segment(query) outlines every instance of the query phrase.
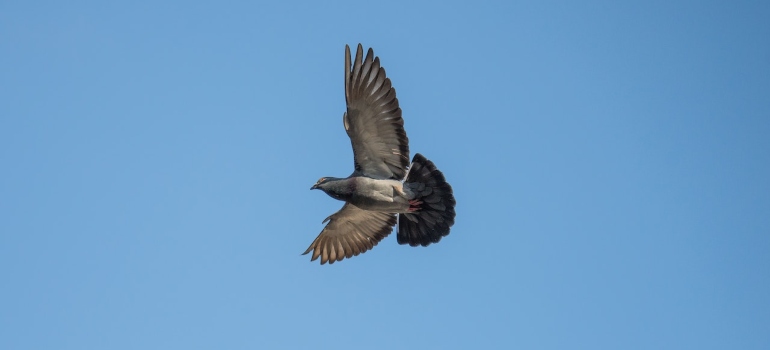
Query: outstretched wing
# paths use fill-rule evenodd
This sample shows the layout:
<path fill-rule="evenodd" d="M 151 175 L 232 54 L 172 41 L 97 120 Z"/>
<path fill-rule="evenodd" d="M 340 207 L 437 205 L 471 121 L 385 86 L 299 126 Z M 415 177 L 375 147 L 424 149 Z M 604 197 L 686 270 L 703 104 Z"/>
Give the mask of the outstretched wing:
<path fill-rule="evenodd" d="M 302 255 L 313 251 L 311 262 L 321 256 L 321 264 L 330 263 L 361 254 L 371 249 L 391 233 L 393 227 L 396 223 L 396 214 L 368 211 L 359 208 L 347 202 L 339 211 L 324 220 L 329 222 L 319 235 Z"/>
<path fill-rule="evenodd" d="M 351 140 L 355 161 L 354 175 L 363 175 L 378 179 L 391 179 L 402 180 L 405 176 L 409 163 L 409 154 L 408 139 L 403 126 L 403 121 L 395 90 L 380 63 L 378 57 L 374 57 L 373 50 L 369 49 L 364 60 L 362 47 L 359 43 L 353 64 L 351 69 L 350 47 L 346 45 L 345 60 L 345 91 L 347 110 L 343 117 L 344 127 Z"/>

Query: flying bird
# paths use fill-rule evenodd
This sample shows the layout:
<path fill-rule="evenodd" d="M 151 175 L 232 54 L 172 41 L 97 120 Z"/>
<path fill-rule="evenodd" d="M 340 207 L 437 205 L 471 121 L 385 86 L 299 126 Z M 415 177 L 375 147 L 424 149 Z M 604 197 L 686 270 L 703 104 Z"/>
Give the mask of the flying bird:
<path fill-rule="evenodd" d="M 311 262 L 321 257 L 321 264 L 332 263 L 361 254 L 371 249 L 391 233 L 394 226 L 398 224 L 397 243 L 413 246 L 426 246 L 438 242 L 449 233 L 455 217 L 455 200 L 452 189 L 434 163 L 417 152 L 410 165 L 408 140 L 395 90 L 380 63 L 379 57 L 374 57 L 371 47 L 364 58 L 362 45 L 359 43 L 352 65 L 349 45 L 345 49 L 345 94 L 347 110 L 343 115 L 343 125 L 351 141 L 354 155 L 354 172 L 346 178 L 322 177 L 310 188 L 322 190 L 331 197 L 345 202 L 341 209 L 324 220 L 327 224 L 303 255 L 312 252 Z"/>

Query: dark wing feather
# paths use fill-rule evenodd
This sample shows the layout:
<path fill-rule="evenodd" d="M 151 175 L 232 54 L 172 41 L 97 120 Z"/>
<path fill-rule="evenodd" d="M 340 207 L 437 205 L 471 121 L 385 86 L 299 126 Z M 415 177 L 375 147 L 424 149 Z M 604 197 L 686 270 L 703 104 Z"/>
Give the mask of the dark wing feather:
<path fill-rule="evenodd" d="M 409 164 L 409 154 L 408 139 L 403 126 L 403 121 L 395 90 L 380 63 L 378 57 L 374 57 L 373 50 L 369 49 L 365 58 L 363 58 L 363 48 L 359 43 L 354 61 L 351 68 L 350 48 L 346 45 L 345 62 L 345 91 L 347 110 L 343 117 L 344 126 L 352 144 L 355 161 L 354 175 L 363 175 L 378 179 L 392 179 L 401 180 L 405 177 Z"/>
<path fill-rule="evenodd" d="M 313 251 L 311 262 L 321 256 L 321 264 L 330 263 L 361 254 L 371 249 L 390 234 L 397 220 L 395 214 L 369 211 L 363 210 L 347 202 L 339 211 L 324 220 L 329 222 L 319 235 L 302 255 Z"/>

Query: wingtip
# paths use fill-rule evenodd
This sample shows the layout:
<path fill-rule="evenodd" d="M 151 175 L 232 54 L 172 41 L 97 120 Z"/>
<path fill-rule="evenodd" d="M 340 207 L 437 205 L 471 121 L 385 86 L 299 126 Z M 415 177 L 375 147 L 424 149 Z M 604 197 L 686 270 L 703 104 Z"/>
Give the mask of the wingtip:
<path fill-rule="evenodd" d="M 350 85 L 351 67 L 351 54 L 349 45 L 345 44 L 345 61 L 344 84 L 346 104 L 350 101 L 350 88 L 349 83 Z"/>
<path fill-rule="evenodd" d="M 361 44 L 359 43 L 357 47 L 355 60 L 354 64 L 360 66 L 362 62 L 363 58 L 363 48 Z M 358 67 L 359 69 L 359 73 L 360 71 L 360 67 Z"/>

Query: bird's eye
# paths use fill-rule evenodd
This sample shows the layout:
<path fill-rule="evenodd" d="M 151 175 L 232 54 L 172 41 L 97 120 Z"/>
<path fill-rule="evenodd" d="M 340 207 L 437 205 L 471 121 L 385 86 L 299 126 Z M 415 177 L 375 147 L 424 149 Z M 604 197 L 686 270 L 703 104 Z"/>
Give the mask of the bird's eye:
<path fill-rule="evenodd" d="M 326 180 L 325 176 L 324 178 L 319 179 L 318 183 L 321 183 L 325 181 Z"/>

